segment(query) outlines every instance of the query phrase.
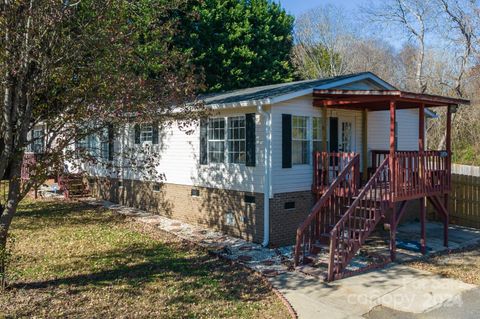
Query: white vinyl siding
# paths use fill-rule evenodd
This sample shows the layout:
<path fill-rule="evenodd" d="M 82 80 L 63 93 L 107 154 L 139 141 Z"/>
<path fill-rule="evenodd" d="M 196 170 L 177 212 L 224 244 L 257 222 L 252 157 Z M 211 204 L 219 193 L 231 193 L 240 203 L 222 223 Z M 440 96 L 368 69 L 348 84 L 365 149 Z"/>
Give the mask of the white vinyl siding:
<path fill-rule="evenodd" d="M 418 137 L 419 127 L 418 110 L 410 110 L 397 110 L 396 114 L 397 126 L 397 150 L 414 151 L 418 151 Z M 390 122 L 390 115 L 389 111 L 381 111 L 377 112 L 368 112 L 368 150 L 389 150 Z"/>
<path fill-rule="evenodd" d="M 227 159 L 221 163 L 212 163 L 205 165 L 199 165 L 200 129 L 199 123 L 182 130 L 179 125 L 166 126 L 159 137 L 159 142 L 161 146 L 159 150 L 157 171 L 165 176 L 164 183 L 216 188 L 249 192 L 263 193 L 264 173 L 264 135 L 265 129 L 263 117 L 256 115 L 256 166 L 252 167 L 229 163 Z M 119 130 L 119 133 L 115 135 L 115 146 L 116 152 L 121 153 L 123 149 L 128 149 L 132 147 L 134 142 L 134 126 L 130 125 Z M 239 110 L 224 110 L 215 116 L 227 119 L 233 117 L 243 117 L 248 113 L 255 113 L 257 109 L 252 107 Z M 126 169 L 122 172 L 121 179 L 150 180 L 132 170 Z M 98 167 L 88 169 L 93 174 L 99 176 L 107 176 L 108 172 Z M 225 128 L 225 136 L 224 143 L 227 143 L 227 128 Z M 121 155 L 114 159 L 120 161 Z"/>
<path fill-rule="evenodd" d="M 322 113 L 321 109 L 312 105 L 312 96 L 305 96 L 276 104 L 272 106 L 272 190 L 274 194 L 299 191 L 311 191 L 312 175 L 311 157 L 309 160 L 309 165 L 293 165 L 292 168 L 282 168 L 282 114 L 291 114 L 292 116 L 304 116 L 308 117 L 311 123 L 315 117 L 321 119 Z M 360 153 L 361 149 L 362 136 L 361 127 L 362 111 L 329 110 L 327 114 L 328 118 L 333 117 L 339 117 L 339 125 L 343 119 L 353 121 L 354 125 L 353 130 L 352 146 L 353 150 Z M 313 130 L 309 130 L 309 134 L 313 134 Z M 311 140 L 311 147 L 313 147 L 313 140 Z M 311 151 L 309 156 L 312 156 Z"/>
<path fill-rule="evenodd" d="M 165 128 L 159 138 L 159 163 L 157 167 L 158 172 L 165 175 L 165 183 L 251 192 L 263 193 L 265 171 L 264 166 L 265 118 L 257 114 L 255 122 L 256 130 L 256 167 L 229 163 L 229 147 L 225 146 L 225 160 L 220 163 L 199 164 L 200 149 L 200 128 L 198 124 L 190 128 L 192 133 L 187 132 L 176 125 Z M 308 132 L 311 151 L 314 147 L 314 143 L 322 141 L 321 128 L 314 130 L 314 123 L 321 120 L 322 113 L 320 108 L 312 107 L 312 97 L 310 93 L 302 97 L 263 107 L 266 111 L 272 114 L 272 125 L 271 129 L 272 145 L 271 163 L 272 167 L 271 184 L 273 194 L 301 191 L 310 191 L 312 180 L 312 171 L 311 158 L 308 165 L 295 165 L 291 168 L 286 169 L 282 168 L 282 114 L 291 114 L 292 116 L 307 117 L 311 126 Z M 398 149 L 418 149 L 418 112 L 413 110 L 399 110 L 398 115 Z M 388 149 L 389 119 L 388 112 L 369 112 L 368 129 L 368 149 Z M 328 117 L 338 117 L 340 129 L 342 120 L 347 120 L 353 122 L 352 133 L 352 151 L 362 153 L 362 111 L 328 109 Z M 118 130 L 124 133 L 115 136 L 115 152 L 121 153 L 122 149 L 128 149 L 134 142 L 134 133 L 133 124 Z M 248 113 L 256 113 L 256 107 L 241 107 L 218 110 L 215 116 L 225 119 L 244 116 Z M 124 179 L 146 180 L 132 170 L 125 169 L 120 177 Z M 92 174 L 99 176 L 104 176 L 108 173 L 96 168 L 91 170 Z M 225 122 L 225 145 L 229 144 L 228 122 Z M 234 133 L 232 142 L 237 140 Z M 329 129 L 327 125 L 327 139 L 328 140 Z"/>

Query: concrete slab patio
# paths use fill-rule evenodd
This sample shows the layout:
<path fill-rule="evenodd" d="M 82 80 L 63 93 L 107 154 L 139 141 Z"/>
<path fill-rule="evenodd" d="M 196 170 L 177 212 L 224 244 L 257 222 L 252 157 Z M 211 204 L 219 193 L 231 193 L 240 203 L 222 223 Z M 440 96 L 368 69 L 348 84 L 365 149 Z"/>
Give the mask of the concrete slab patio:
<path fill-rule="evenodd" d="M 183 239 L 195 242 L 222 257 L 240 263 L 253 270 L 262 273 L 276 289 L 282 293 L 295 310 L 300 318 L 360 318 L 367 315 L 377 319 L 381 315 L 398 314 L 422 314 L 433 313 L 439 307 L 458 307 L 464 300 L 469 300 L 465 294 L 474 291 L 478 287 L 455 280 L 440 277 L 431 273 L 399 264 L 392 264 L 386 268 L 372 271 L 330 283 L 324 282 L 321 277 L 310 276 L 302 272 L 293 270 L 292 254 L 293 246 L 271 249 L 217 232 L 136 209 L 98 200 L 89 199 L 85 201 L 93 205 L 101 205 L 137 221 L 171 233 Z M 450 226 L 450 248 L 461 248 L 480 242 L 480 231 L 462 227 Z M 441 224 L 429 223 L 427 227 L 429 253 L 436 253 L 445 249 L 442 242 L 443 230 Z M 404 224 L 399 229 L 398 238 L 415 242 L 419 233 L 418 223 Z M 424 258 L 419 252 L 399 248 L 400 261 Z M 362 258 L 355 262 L 357 268 L 362 267 Z"/>
<path fill-rule="evenodd" d="M 401 265 L 394 265 L 383 269 L 373 271 L 330 283 L 321 282 L 312 278 L 306 278 L 296 273 L 286 273 L 269 279 L 273 286 L 277 288 L 289 301 L 298 314 L 299 318 L 360 318 L 375 307 L 382 306 L 397 312 L 416 313 L 423 313 L 449 303 L 453 306 L 460 304 L 462 293 L 477 288 L 475 286 L 451 279 L 443 278 L 428 272 Z"/>
<path fill-rule="evenodd" d="M 386 318 L 397 319 L 448 319 L 452 318 L 473 319 L 478 319 L 480 312 L 480 303 L 478 302 L 480 299 L 480 288 L 476 288 L 464 292 L 451 302 L 446 302 L 438 307 L 429 311 L 420 314 L 404 312 L 396 310 L 383 306 L 376 307 L 367 314 L 363 316 L 368 319 L 382 319 Z"/>

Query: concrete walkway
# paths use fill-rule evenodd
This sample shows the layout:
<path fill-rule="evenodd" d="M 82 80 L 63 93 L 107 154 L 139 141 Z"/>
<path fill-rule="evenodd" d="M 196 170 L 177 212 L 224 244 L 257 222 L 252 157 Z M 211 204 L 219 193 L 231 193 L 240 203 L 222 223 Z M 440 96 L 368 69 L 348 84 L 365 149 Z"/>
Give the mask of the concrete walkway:
<path fill-rule="evenodd" d="M 473 301 L 470 292 L 478 291 L 478 287 L 455 280 L 443 278 L 428 272 L 415 269 L 402 265 L 394 264 L 387 268 L 366 273 L 330 283 L 325 282 L 317 277 L 312 277 L 297 271 L 292 271 L 292 246 L 279 249 L 269 249 L 250 242 L 197 226 L 145 212 L 140 210 L 93 199 L 83 200 L 92 205 L 99 205 L 140 222 L 156 227 L 162 231 L 166 231 L 186 240 L 192 241 L 212 251 L 220 256 L 240 263 L 266 276 L 271 284 L 282 293 L 296 311 L 299 318 L 359 318 L 363 317 L 374 318 L 394 317 L 403 318 L 407 315 L 422 319 L 425 314 L 452 313 L 465 302 Z M 480 238 L 478 231 L 452 227 L 455 232 L 451 236 L 456 248 L 477 242 Z M 444 249 L 433 237 L 429 239 L 434 251 Z M 441 228 L 433 224 L 430 234 L 441 233 Z M 409 253 L 405 259 L 410 259 L 419 255 Z M 407 229 L 414 226 L 407 225 L 402 233 L 408 235 Z"/>
<path fill-rule="evenodd" d="M 397 319 L 448 319 L 454 318 L 471 319 L 478 319 L 480 316 L 480 288 L 476 288 L 464 292 L 456 298 L 443 304 L 436 308 L 427 312 L 418 314 L 399 311 L 382 306 L 376 307 L 363 317 L 370 319 L 382 319 L 386 318 Z"/>
<path fill-rule="evenodd" d="M 388 318 L 390 313 L 412 313 L 417 314 L 427 312 L 437 307 L 458 306 L 462 304 L 462 294 L 477 287 L 452 279 L 442 278 L 431 273 L 400 265 L 393 266 L 329 283 L 321 282 L 313 278 L 306 278 L 295 272 L 285 273 L 269 279 L 273 286 L 277 288 L 286 298 L 297 312 L 299 318 L 360 318 L 368 313 L 377 306 L 381 306 L 385 308 L 377 310 L 378 316 L 371 318 Z"/>

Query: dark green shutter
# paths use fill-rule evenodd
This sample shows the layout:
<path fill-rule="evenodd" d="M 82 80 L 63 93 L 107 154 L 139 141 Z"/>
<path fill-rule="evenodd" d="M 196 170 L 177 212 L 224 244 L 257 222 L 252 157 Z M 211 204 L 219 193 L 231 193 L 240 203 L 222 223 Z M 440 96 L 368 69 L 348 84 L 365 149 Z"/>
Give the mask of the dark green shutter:
<path fill-rule="evenodd" d="M 159 126 L 158 122 L 153 122 L 152 125 L 152 144 L 159 144 Z"/>
<path fill-rule="evenodd" d="M 339 151 L 338 134 L 338 118 L 332 117 L 331 116 L 329 125 L 330 127 L 330 152 L 337 152 Z"/>
<path fill-rule="evenodd" d="M 292 168 L 292 115 L 288 114 L 282 114 L 282 168 Z"/>
<path fill-rule="evenodd" d="M 113 124 L 109 124 L 108 127 L 108 159 L 111 161 L 113 161 L 114 157 L 114 128 Z"/>
<path fill-rule="evenodd" d="M 135 133 L 134 131 L 135 139 L 135 144 L 140 144 L 140 126 L 139 124 L 135 124 L 134 129 Z"/>
<path fill-rule="evenodd" d="M 208 120 L 206 119 L 201 119 L 200 122 L 200 165 L 204 165 L 208 164 L 207 149 L 208 139 L 207 141 L 208 135 L 207 137 L 208 131 L 207 132 L 208 124 Z"/>
<path fill-rule="evenodd" d="M 246 114 L 245 118 L 246 122 L 245 124 L 246 130 L 246 166 L 252 166 L 252 167 L 256 165 L 256 130 L 255 117 L 255 113 L 249 113 L 251 114 Z"/>

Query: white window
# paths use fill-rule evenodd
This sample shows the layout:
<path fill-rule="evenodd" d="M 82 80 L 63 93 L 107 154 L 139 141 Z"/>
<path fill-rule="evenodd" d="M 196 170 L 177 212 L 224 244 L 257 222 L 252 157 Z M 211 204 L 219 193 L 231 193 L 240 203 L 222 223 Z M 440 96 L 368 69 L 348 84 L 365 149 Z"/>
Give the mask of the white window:
<path fill-rule="evenodd" d="M 105 128 L 101 131 L 100 136 L 100 145 L 101 157 L 108 160 L 109 158 L 110 143 L 109 139 L 108 128 Z"/>
<path fill-rule="evenodd" d="M 313 151 L 318 152 L 316 151 L 320 152 L 324 151 L 323 146 L 324 139 L 323 138 L 323 122 L 322 118 L 318 117 L 313 117 L 312 124 L 312 131 L 313 147 Z M 328 143 L 327 145 L 327 150 L 328 148 Z"/>
<path fill-rule="evenodd" d="M 308 117 L 296 116 L 292 116 L 292 164 L 309 164 L 309 150 L 308 127 Z"/>
<path fill-rule="evenodd" d="M 246 159 L 245 150 L 246 146 L 245 137 L 246 130 L 245 125 L 245 117 L 241 116 L 237 117 L 232 117 L 228 118 L 228 153 L 229 163 L 245 164 L 245 157 Z"/>
<path fill-rule="evenodd" d="M 87 150 L 89 155 L 96 157 L 98 157 L 99 149 L 99 140 L 96 134 L 91 134 L 87 136 Z"/>
<path fill-rule="evenodd" d="M 153 141 L 153 125 L 151 124 L 141 124 L 140 127 L 140 142 L 142 143 L 146 142 L 148 143 L 152 143 Z"/>
<path fill-rule="evenodd" d="M 44 134 L 43 129 L 34 129 L 32 134 L 33 140 L 32 147 L 32 151 L 33 153 L 40 154 L 44 152 Z"/>
<path fill-rule="evenodd" d="M 225 118 L 213 118 L 209 119 L 208 128 L 208 157 L 210 163 L 221 163 L 225 162 Z"/>

